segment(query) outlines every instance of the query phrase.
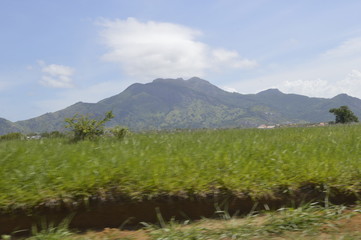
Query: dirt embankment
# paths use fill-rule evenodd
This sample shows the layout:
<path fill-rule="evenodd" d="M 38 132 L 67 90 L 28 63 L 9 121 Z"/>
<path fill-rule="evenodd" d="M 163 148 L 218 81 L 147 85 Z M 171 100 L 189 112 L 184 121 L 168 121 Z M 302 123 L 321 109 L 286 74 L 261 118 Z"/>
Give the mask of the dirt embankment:
<path fill-rule="evenodd" d="M 214 217 L 217 210 L 223 210 L 231 215 L 236 214 L 247 214 L 253 210 L 259 210 L 267 208 L 274 209 L 287 206 L 291 206 L 295 207 L 301 204 L 313 202 L 318 202 L 322 203 L 326 200 L 333 204 L 354 204 L 358 199 L 357 194 L 346 193 L 331 189 L 331 193 L 328 197 L 323 189 L 311 185 L 307 185 L 296 191 L 285 193 L 280 193 L 255 199 L 253 199 L 247 195 L 237 196 L 230 194 L 224 194 L 200 196 L 180 197 L 159 196 L 150 200 L 134 201 L 118 199 L 106 200 L 94 199 L 75 208 L 68 207 L 64 204 L 60 204 L 56 207 L 41 206 L 28 210 L 19 210 L 9 213 L 0 214 L 0 234 L 9 234 L 19 230 L 29 231 L 33 225 L 40 225 L 45 222 L 56 224 L 67 218 L 71 217 L 70 227 L 81 230 L 90 229 L 99 229 L 107 227 L 118 227 L 126 223 L 126 226 L 133 227 L 141 222 L 156 223 L 159 221 L 156 209 L 158 209 L 163 219 L 166 221 L 174 218 L 178 220 L 185 219 L 198 219 L 202 217 Z"/>

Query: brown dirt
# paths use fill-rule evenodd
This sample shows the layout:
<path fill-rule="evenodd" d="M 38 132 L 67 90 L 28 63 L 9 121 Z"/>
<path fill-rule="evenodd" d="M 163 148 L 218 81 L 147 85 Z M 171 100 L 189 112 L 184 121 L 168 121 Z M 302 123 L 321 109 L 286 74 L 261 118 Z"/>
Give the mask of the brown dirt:
<path fill-rule="evenodd" d="M 336 221 L 336 225 L 340 226 L 341 229 L 342 227 L 342 231 L 348 231 L 353 232 L 358 231 L 356 232 L 361 232 L 361 214 L 358 214 L 354 216 L 349 218 L 340 220 L 337 223 Z"/>
<path fill-rule="evenodd" d="M 127 239 L 146 240 L 150 240 L 150 237 L 147 235 L 145 230 L 141 230 L 133 231 L 124 230 L 122 231 L 116 228 L 106 228 L 102 231 L 94 232 L 88 232 L 84 234 L 79 235 L 79 236 L 74 238 L 74 240 L 78 238 L 82 239 L 87 238 L 94 240 L 105 240 L 103 239 L 112 240 Z"/>
<path fill-rule="evenodd" d="M 343 219 L 326 223 L 325 226 L 320 228 L 318 233 L 311 235 L 305 235 L 301 232 L 288 232 L 280 236 L 267 236 L 267 239 L 280 240 L 290 239 L 317 240 L 353 239 L 361 239 L 361 214 L 357 212 L 357 214 L 346 219 Z M 89 232 L 76 236 L 73 240 L 88 238 L 86 239 L 99 240 L 107 239 L 109 240 L 130 239 L 147 240 L 151 239 L 145 230 L 136 230 L 132 231 L 106 228 L 104 230 L 96 232 Z M 235 218 L 227 221 L 221 220 L 207 219 L 194 222 L 191 225 L 179 226 L 179 229 L 195 228 L 212 230 L 216 229 L 220 230 L 226 228 L 229 226 L 237 227 L 248 223 L 248 220 L 244 218 Z M 265 216 L 261 215 L 252 219 L 252 224 L 261 225 L 265 222 Z M 344 216 L 347 216 L 351 211 L 346 211 Z M 345 238 L 348 236 L 352 236 L 352 238 Z M 253 239 L 260 239 L 256 237 Z M 330 227 L 331 224 L 334 227 Z"/>
<path fill-rule="evenodd" d="M 248 196 L 217 195 L 184 197 L 169 197 L 163 196 L 150 200 L 137 201 L 123 200 L 91 200 L 86 204 L 81 205 L 75 209 L 69 208 L 64 204 L 57 207 L 48 207 L 44 206 L 31 210 L 31 214 L 27 214 L 27 212 L 18 210 L 7 214 L 0 214 L 0 234 L 10 234 L 17 230 L 24 230 L 29 229 L 34 225 L 46 221 L 50 223 L 56 224 L 72 215 L 70 227 L 81 230 L 111 228 L 117 228 L 127 222 L 125 226 L 133 228 L 138 226 L 139 222 L 159 223 L 155 209 L 159 209 L 162 216 L 166 222 L 173 217 L 178 220 L 187 219 L 199 219 L 203 217 L 211 218 L 216 216 L 217 205 L 222 209 L 232 215 L 236 213 L 241 214 L 248 214 L 254 207 L 257 202 L 257 209 L 262 209 L 266 206 L 271 209 L 275 209 L 286 206 L 296 206 L 303 203 L 319 201 L 317 202 L 322 202 L 325 198 L 324 192 L 312 185 L 306 185 L 297 191 L 290 193 L 275 194 L 271 197 L 268 196 L 255 200 Z M 343 193 L 336 193 L 330 198 L 330 202 L 337 204 L 352 204 L 357 200 L 356 195 L 352 195 Z"/>

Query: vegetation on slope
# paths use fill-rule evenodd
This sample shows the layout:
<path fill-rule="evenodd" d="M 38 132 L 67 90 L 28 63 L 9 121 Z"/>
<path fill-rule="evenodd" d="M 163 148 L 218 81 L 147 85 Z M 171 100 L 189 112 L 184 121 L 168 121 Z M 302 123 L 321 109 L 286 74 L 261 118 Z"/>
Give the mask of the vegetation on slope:
<path fill-rule="evenodd" d="M 274 89 L 267 90 L 256 94 L 243 94 L 227 92 L 202 79 L 192 78 L 188 80 L 178 79 L 157 79 L 150 83 L 132 85 L 122 92 L 116 95 L 95 103 L 85 103 L 79 102 L 62 110 L 15 123 L 25 131 L 40 132 L 64 131 L 64 118 L 68 118 L 76 114 L 90 115 L 96 117 L 102 116 L 108 110 L 112 110 L 116 117 L 106 126 L 122 125 L 134 131 L 185 128 L 223 128 L 246 127 L 255 127 L 262 124 L 272 125 L 277 124 L 315 122 L 327 122 L 332 120 L 332 115 L 327 110 L 339 106 L 346 105 L 355 112 L 355 116 L 361 116 L 361 100 L 344 94 L 339 95 L 331 99 L 315 98 L 293 94 L 286 94 Z M 0 120 L 0 135 L 8 132 L 2 132 L 2 124 Z"/>

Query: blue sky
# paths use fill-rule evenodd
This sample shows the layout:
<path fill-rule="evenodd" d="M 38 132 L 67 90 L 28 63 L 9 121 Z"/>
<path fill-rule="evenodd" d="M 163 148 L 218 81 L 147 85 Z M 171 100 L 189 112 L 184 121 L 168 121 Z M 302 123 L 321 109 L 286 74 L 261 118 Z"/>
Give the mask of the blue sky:
<path fill-rule="evenodd" d="M 77 102 L 95 102 L 119 93 L 134 82 L 147 83 L 156 78 L 188 78 L 198 76 L 226 90 L 244 93 L 255 93 L 270 88 L 277 88 L 286 93 L 294 93 L 319 97 L 332 97 L 342 92 L 361 99 L 361 1 L 355 0 L 306 0 L 300 1 L 278 0 L 131 0 L 0 0 L 0 117 L 15 121 L 38 116 L 47 112 L 54 112 Z"/>

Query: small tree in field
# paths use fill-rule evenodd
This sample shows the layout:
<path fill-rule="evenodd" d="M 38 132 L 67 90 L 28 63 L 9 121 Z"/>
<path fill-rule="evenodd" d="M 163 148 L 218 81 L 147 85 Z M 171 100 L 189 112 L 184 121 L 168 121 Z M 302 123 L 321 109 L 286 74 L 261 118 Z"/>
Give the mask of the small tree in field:
<path fill-rule="evenodd" d="M 340 123 L 344 124 L 345 123 L 358 122 L 358 118 L 357 117 L 348 107 L 349 106 L 342 106 L 338 108 L 333 108 L 329 110 L 329 112 L 334 114 L 335 116 L 335 123 Z"/>
<path fill-rule="evenodd" d="M 105 114 L 105 117 L 101 120 L 91 119 L 87 116 L 81 115 L 82 116 L 75 115 L 71 118 L 66 118 L 65 121 L 68 124 L 64 127 L 71 129 L 71 130 L 74 134 L 74 140 L 77 141 L 87 139 L 93 139 L 98 136 L 103 134 L 104 130 L 104 124 L 113 118 L 114 118 L 112 111 L 110 111 Z"/>
<path fill-rule="evenodd" d="M 114 127 L 110 129 L 109 130 L 110 134 L 118 140 L 121 140 L 125 137 L 128 132 L 129 131 L 125 128 L 119 126 L 115 126 L 117 127 Z"/>

